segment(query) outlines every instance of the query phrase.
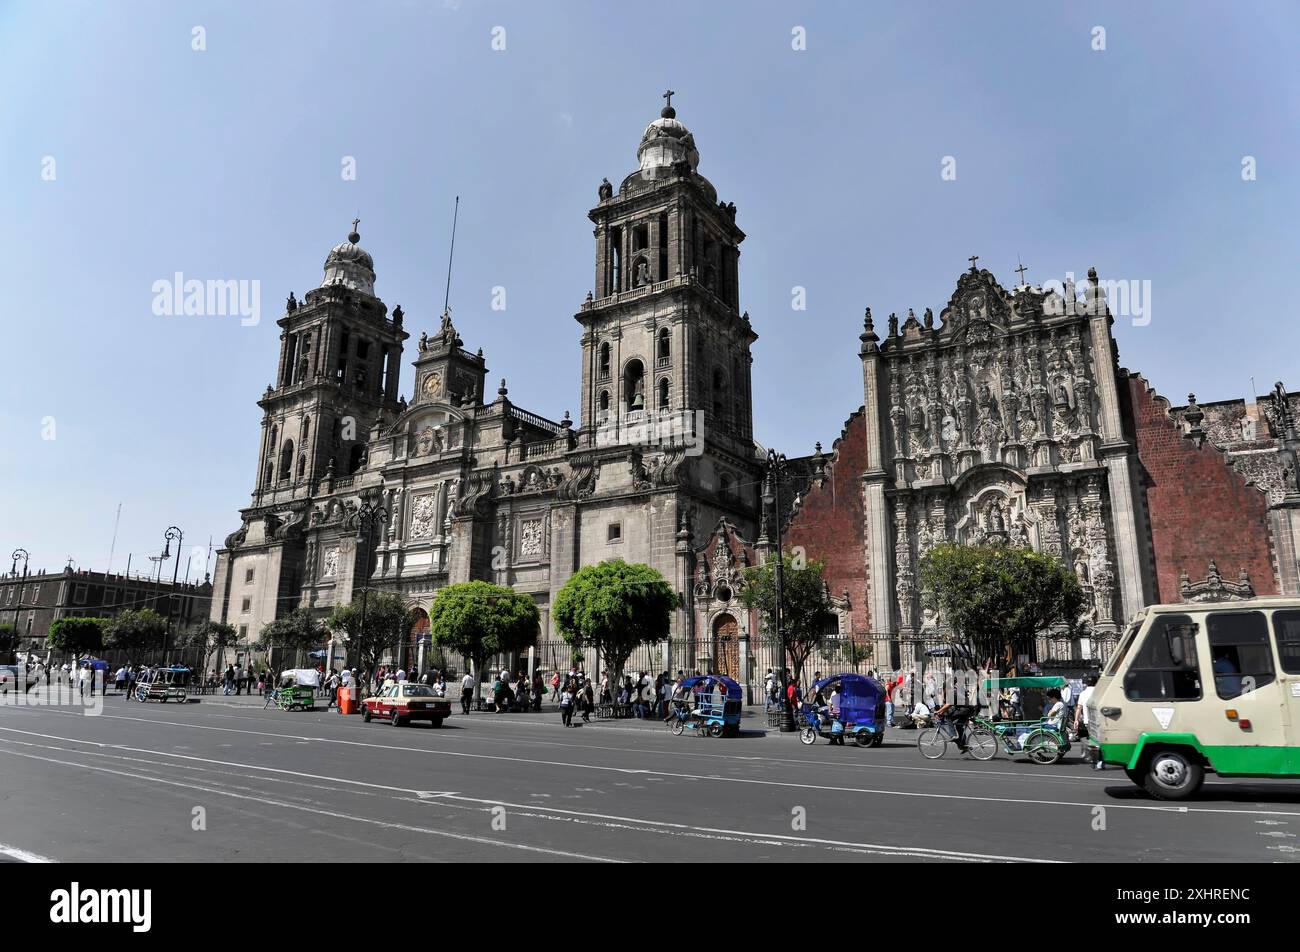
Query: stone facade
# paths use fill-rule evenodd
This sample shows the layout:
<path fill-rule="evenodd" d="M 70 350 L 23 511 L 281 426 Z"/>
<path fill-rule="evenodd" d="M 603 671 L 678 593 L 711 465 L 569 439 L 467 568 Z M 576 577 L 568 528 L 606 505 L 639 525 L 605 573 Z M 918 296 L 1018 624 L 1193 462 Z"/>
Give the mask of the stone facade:
<path fill-rule="evenodd" d="M 1280 388 L 1261 406 L 1238 401 L 1173 408 L 1120 365 L 1108 308 L 1093 271 L 1085 288 L 1048 291 L 1024 285 L 1008 291 L 972 262 L 939 316 L 891 316 L 883 343 L 869 309 L 860 341 L 866 403 L 851 419 L 826 466 L 830 475 L 815 482 L 791 519 L 788 540 L 827 562 L 828 585 L 866 594 L 866 605 L 851 612 L 854 639 L 873 642 L 880 667 L 911 667 L 942 633 L 943 620 L 921 612 L 918 585 L 919 562 L 938 541 L 1026 545 L 1055 556 L 1073 568 L 1087 596 L 1082 637 L 1073 640 L 1045 632 L 1036 652 L 1039 662 L 1074 668 L 1108 654 L 1124 621 L 1146 603 L 1179 600 L 1202 584 L 1217 591 L 1296 592 L 1295 538 L 1300 499 L 1294 486 L 1297 399 Z"/>
<path fill-rule="evenodd" d="M 543 639 L 551 634 L 549 606 L 556 593 L 579 567 L 612 558 L 650 564 L 684 596 L 670 636 L 691 648 L 673 664 L 692 665 L 697 626 L 711 621 L 694 599 L 698 541 L 722 523 L 752 539 L 757 528 L 761 466 L 752 435 L 750 349 L 757 336 L 739 305 L 739 244 L 735 206 L 719 202 L 715 188 L 699 172 L 695 140 L 669 105 L 645 130 L 638 149 L 639 167 L 616 188 L 604 180 L 588 215 L 595 227 L 596 286 L 579 309 L 581 402 L 576 425 L 567 412 L 559 422 L 514 404 L 503 378 L 493 398 L 484 393 L 487 370 L 482 350 L 468 350 L 449 312 L 417 341 L 412 398 L 398 397 L 404 330 L 400 306 L 391 314 L 375 293 L 374 264 L 355 231 L 328 255 L 322 285 L 286 306 L 278 375 L 263 397 L 263 435 L 253 500 L 218 556 L 212 614 L 255 637 L 266 623 L 301 605 L 323 614 L 352 599 L 362 585 L 397 592 L 426 611 L 439 589 L 455 582 L 481 578 L 532 594 L 541 610 Z M 366 545 L 357 541 L 356 514 L 363 497 L 382 506 L 388 517 Z"/>

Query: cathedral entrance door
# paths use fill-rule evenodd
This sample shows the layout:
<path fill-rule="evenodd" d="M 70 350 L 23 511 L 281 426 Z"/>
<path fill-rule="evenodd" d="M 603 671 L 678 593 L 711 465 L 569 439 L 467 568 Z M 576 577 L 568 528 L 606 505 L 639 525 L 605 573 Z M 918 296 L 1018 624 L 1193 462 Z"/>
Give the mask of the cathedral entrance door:
<path fill-rule="evenodd" d="M 735 679 L 739 679 L 739 658 L 738 623 L 731 614 L 722 614 L 716 618 L 713 627 L 713 653 L 715 673 Z"/>

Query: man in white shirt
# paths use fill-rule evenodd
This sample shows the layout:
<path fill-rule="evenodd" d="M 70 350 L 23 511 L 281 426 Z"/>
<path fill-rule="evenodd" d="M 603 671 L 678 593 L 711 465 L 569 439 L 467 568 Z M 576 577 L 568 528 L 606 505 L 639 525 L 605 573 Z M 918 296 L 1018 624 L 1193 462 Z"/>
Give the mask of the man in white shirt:
<path fill-rule="evenodd" d="M 395 676 L 395 680 L 400 683 L 405 681 L 407 676 L 405 670 L 401 668 L 399 668 Z"/>
<path fill-rule="evenodd" d="M 475 686 L 475 680 L 472 674 L 467 672 L 464 676 L 461 683 L 462 694 L 461 695 L 461 705 L 464 714 L 469 714 L 472 696 Z"/>

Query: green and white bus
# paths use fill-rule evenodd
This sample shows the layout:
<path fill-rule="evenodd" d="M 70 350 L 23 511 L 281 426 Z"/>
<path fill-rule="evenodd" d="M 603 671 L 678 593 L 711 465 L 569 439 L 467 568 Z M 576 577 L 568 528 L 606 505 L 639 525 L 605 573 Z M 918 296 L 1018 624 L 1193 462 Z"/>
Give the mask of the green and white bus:
<path fill-rule="evenodd" d="M 1238 601 L 1151 606 L 1139 612 L 1127 628 L 1088 701 L 1089 758 L 1125 768 L 1130 779 L 1159 799 L 1178 800 L 1192 796 L 1202 785 L 1207 770 L 1228 778 L 1300 777 L 1300 597 L 1261 597 Z"/>

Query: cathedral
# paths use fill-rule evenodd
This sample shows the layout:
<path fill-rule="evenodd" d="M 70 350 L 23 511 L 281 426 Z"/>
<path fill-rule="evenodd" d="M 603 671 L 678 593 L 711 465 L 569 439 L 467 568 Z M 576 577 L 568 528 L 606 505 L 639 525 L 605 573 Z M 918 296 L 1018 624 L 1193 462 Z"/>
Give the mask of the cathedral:
<path fill-rule="evenodd" d="M 1111 313 L 1095 271 L 1081 288 L 1003 287 L 973 256 L 942 309 L 889 315 L 882 337 L 868 308 L 857 344 L 863 371 L 863 401 L 829 449 L 790 458 L 777 516 L 764 513 L 765 452 L 752 438 L 751 348 L 757 336 L 740 302 L 737 212 L 698 171 L 699 152 L 670 102 L 641 135 L 637 168 L 616 187 L 602 180 L 594 209 L 595 283 L 577 313 L 581 394 L 577 421 L 528 410 L 512 401 L 504 378 L 491 395 L 485 355 L 464 342 L 449 313 L 417 338 L 410 400 L 400 393 L 405 316 L 375 295 L 376 267 L 355 229 L 328 253 L 321 285 L 286 303 L 276 377 L 261 397 L 262 434 L 251 501 L 218 556 L 211 613 L 251 642 L 268 622 L 302 606 L 323 616 L 364 587 L 400 593 L 423 617 L 397 655 L 411 658 L 439 588 L 471 578 L 497 582 L 534 597 L 542 618 L 539 642 L 552 640 L 550 602 L 577 568 L 616 557 L 654 566 L 682 596 L 668 641 L 652 665 L 718 670 L 756 686 L 774 660 L 737 595 L 742 573 L 774 552 L 778 520 L 784 546 L 823 562 L 831 606 L 827 642 L 883 669 L 910 668 L 942 637 L 943 620 L 922 609 L 918 585 L 920 560 L 939 541 L 1024 545 L 1054 555 L 1075 572 L 1088 598 L 1081 636 L 1044 632 L 1034 662 L 1073 671 L 1107 656 L 1132 613 L 1153 602 L 1300 592 L 1296 547 L 1300 518 L 1295 462 L 1300 397 L 1278 385 L 1268 399 L 1174 406 L 1119 363 Z M 845 657 L 828 651 L 816 659 L 829 668 Z M 360 517 L 377 506 L 378 525 Z"/>
<path fill-rule="evenodd" d="M 542 618 L 541 640 L 551 638 L 550 601 L 578 567 L 614 558 L 654 566 L 683 596 L 672 635 L 692 637 L 696 538 L 713 526 L 729 526 L 744 539 L 755 537 L 763 460 L 752 439 L 751 350 L 757 336 L 739 305 L 739 247 L 745 236 L 736 223 L 736 211 L 698 171 L 699 153 L 670 101 L 639 141 L 638 166 L 616 189 L 605 179 L 588 216 L 595 226 L 595 286 L 577 312 L 581 395 L 578 419 L 554 419 L 512 401 L 504 378 L 491 394 L 484 351 L 469 348 L 447 312 L 438 327 L 420 333 L 413 359 L 413 397 L 398 395 L 403 351 L 409 336 L 400 305 L 390 310 L 376 294 L 376 269 L 356 230 L 328 253 L 320 286 L 287 301 L 275 380 L 262 395 L 262 435 L 251 502 L 217 556 L 213 618 L 234 625 L 242 640 L 255 640 L 265 624 L 301 605 L 321 614 L 350 601 L 361 587 L 397 592 L 424 614 L 440 587 L 476 578 L 506 585 L 535 598 Z M 376 532 L 358 532 L 362 505 L 378 506 L 385 518 Z M 741 623 L 729 615 L 724 636 L 733 654 Z"/>

